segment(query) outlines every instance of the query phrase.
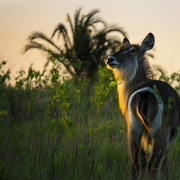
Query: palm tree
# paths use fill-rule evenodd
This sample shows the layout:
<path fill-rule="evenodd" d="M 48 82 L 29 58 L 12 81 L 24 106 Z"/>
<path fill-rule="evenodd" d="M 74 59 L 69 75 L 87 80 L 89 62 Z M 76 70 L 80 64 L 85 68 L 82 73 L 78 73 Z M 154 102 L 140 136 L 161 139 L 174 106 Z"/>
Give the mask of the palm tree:
<path fill-rule="evenodd" d="M 28 38 L 28 44 L 24 48 L 24 53 L 32 49 L 37 49 L 47 54 L 47 65 L 49 61 L 57 60 L 63 64 L 69 73 L 73 76 L 75 75 L 80 76 L 86 76 L 92 79 L 98 69 L 99 65 L 103 63 L 104 59 L 108 52 L 111 53 L 120 45 L 120 40 L 119 40 L 111 35 L 115 32 L 122 34 L 120 35 L 126 36 L 125 32 L 122 28 L 114 26 L 107 26 L 105 22 L 101 19 L 95 16 L 100 11 L 95 9 L 91 11 L 85 15 L 81 14 L 81 7 L 75 13 L 73 22 L 69 14 L 67 14 L 67 21 L 69 25 L 70 32 L 68 32 L 68 28 L 64 24 L 60 23 L 56 26 L 52 34 L 51 38 L 40 32 L 33 32 Z M 56 35 L 59 41 L 60 39 L 60 44 L 58 45 L 52 40 Z"/>

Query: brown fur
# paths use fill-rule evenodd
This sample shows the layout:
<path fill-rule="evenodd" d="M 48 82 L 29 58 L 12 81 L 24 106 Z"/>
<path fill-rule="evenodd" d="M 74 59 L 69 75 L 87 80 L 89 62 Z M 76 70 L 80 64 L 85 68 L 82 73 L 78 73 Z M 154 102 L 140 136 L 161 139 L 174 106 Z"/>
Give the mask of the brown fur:
<path fill-rule="evenodd" d="M 119 51 L 113 55 L 108 57 L 106 63 L 108 68 L 112 70 L 118 85 L 119 105 L 122 113 L 125 117 L 128 131 L 128 141 L 130 153 L 133 161 L 132 164 L 132 178 L 136 179 L 139 173 L 140 168 L 144 169 L 147 166 L 149 174 L 152 178 L 156 178 L 156 172 L 161 162 L 162 164 L 161 168 L 163 171 L 164 178 L 167 178 L 167 150 L 171 140 L 175 138 L 177 134 L 177 126 L 180 125 L 180 113 L 179 109 L 180 105 L 180 99 L 177 93 L 171 86 L 164 82 L 150 79 L 152 72 L 148 62 L 144 57 L 146 51 L 151 49 L 154 45 L 154 35 L 150 32 L 142 42 L 142 45 L 131 45 L 128 39 L 125 38 Z M 146 161 L 146 152 L 151 152 L 151 157 L 149 162 Z"/>

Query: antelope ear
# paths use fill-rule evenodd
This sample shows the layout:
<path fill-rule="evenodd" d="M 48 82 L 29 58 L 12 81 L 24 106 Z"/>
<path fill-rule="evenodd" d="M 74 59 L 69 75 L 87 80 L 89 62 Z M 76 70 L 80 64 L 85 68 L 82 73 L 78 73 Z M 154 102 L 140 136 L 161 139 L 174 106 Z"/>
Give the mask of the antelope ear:
<path fill-rule="evenodd" d="M 155 41 L 154 35 L 151 33 L 149 33 L 144 39 L 142 42 L 141 47 L 140 47 L 142 52 L 144 52 L 153 48 Z"/>
<path fill-rule="evenodd" d="M 130 46 L 130 44 L 129 40 L 125 37 L 122 43 L 122 46 L 126 47 L 124 46 Z"/>

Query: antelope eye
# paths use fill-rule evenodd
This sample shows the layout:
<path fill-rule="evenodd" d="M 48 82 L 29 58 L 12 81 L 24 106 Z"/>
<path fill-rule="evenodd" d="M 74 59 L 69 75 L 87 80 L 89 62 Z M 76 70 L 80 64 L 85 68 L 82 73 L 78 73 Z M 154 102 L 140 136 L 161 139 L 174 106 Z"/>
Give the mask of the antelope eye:
<path fill-rule="evenodd" d="M 133 47 L 129 49 L 128 53 L 132 55 L 135 55 L 136 51 L 137 50 Z"/>

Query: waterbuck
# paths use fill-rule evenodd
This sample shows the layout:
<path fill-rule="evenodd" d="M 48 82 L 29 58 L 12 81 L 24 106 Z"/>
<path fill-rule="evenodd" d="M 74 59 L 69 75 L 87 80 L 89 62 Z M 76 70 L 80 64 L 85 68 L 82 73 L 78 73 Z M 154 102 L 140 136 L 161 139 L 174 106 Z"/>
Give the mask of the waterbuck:
<path fill-rule="evenodd" d="M 157 178 L 157 171 L 159 167 L 164 177 L 162 178 L 167 178 L 167 151 L 170 143 L 177 135 L 177 127 L 180 126 L 180 99 L 176 91 L 168 84 L 162 81 L 150 79 L 152 72 L 149 63 L 144 57 L 147 50 L 153 49 L 155 39 L 153 34 L 149 33 L 142 42 L 141 45 L 131 44 L 127 38 L 124 39 L 120 48 L 116 53 L 108 57 L 105 62 L 108 68 L 113 71 L 114 76 L 117 82 L 120 109 L 126 120 L 127 125 L 129 150 L 132 157 L 132 179 L 137 179 L 140 169 L 144 169 L 148 168 L 148 172 L 151 178 Z M 147 153 L 149 158 L 147 162 Z"/>

